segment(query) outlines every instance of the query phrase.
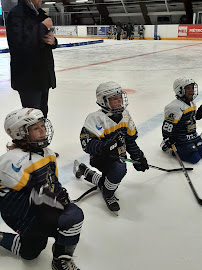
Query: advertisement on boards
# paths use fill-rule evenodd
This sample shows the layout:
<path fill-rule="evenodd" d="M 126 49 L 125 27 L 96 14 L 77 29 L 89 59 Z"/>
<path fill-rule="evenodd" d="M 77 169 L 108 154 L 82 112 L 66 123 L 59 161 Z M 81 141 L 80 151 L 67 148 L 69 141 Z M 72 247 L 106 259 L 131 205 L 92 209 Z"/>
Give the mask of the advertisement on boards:
<path fill-rule="evenodd" d="M 202 25 L 179 25 L 178 30 L 178 37 L 181 38 L 202 38 Z"/>
<path fill-rule="evenodd" d="M 77 30 L 77 26 L 54 26 L 54 34 L 57 36 L 78 36 Z"/>
<path fill-rule="evenodd" d="M 6 37 L 6 27 L 0 27 L 0 37 Z"/>
<path fill-rule="evenodd" d="M 109 27 L 98 27 L 98 29 L 97 34 L 101 36 L 106 36 L 108 31 Z"/>

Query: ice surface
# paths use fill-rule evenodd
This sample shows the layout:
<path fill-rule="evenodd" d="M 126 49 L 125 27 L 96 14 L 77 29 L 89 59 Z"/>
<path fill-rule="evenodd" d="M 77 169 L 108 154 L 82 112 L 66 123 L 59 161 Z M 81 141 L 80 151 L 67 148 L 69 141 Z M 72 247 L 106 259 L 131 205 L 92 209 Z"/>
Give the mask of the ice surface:
<path fill-rule="evenodd" d="M 99 108 L 95 102 L 95 90 L 99 84 L 111 80 L 116 81 L 125 89 L 136 90 L 133 94 L 128 94 L 129 102 L 128 108 L 136 124 L 139 134 L 137 142 L 144 152 L 150 164 L 166 168 L 176 168 L 180 167 L 177 160 L 169 157 L 160 150 L 161 136 L 161 127 L 164 107 L 175 98 L 172 88 L 173 81 L 177 78 L 183 76 L 191 77 L 198 83 L 200 92 L 202 84 L 202 64 L 201 60 L 202 48 L 200 41 L 149 41 L 143 40 L 127 41 L 105 40 L 102 44 L 77 47 L 56 49 L 54 53 L 57 82 L 57 89 L 50 90 L 49 109 L 49 118 L 54 125 L 55 133 L 51 147 L 55 151 L 59 152 L 58 164 L 60 180 L 69 192 L 72 199 L 76 198 L 92 186 L 85 181 L 76 179 L 72 172 L 74 159 L 88 163 L 90 158 L 81 149 L 79 138 L 80 131 L 87 115 Z M 118 218 L 109 212 L 100 193 L 95 192 L 77 204 L 84 210 L 85 218 L 79 244 L 75 252 L 75 263 L 83 270 L 197 270 L 201 270 L 202 240 L 202 209 L 197 203 L 186 179 L 182 172 L 168 173 L 152 169 L 144 173 L 135 171 L 132 164 L 128 163 L 128 172 L 116 193 L 119 199 L 121 209 Z M 9 54 L 0 54 L 0 61 L 0 139 L 1 143 L 0 154 L 5 152 L 5 146 L 10 138 L 5 134 L 3 125 L 5 116 L 13 110 L 21 107 L 20 100 L 17 92 L 12 90 L 10 86 Z M 0 269 L 5 270 L 51 269 L 52 254 L 51 247 L 54 239 L 50 239 L 46 248 L 36 260 L 26 262 L 0 247 Z M 188 175 L 197 187 L 198 192 L 202 195 L 201 160 Z M 0 220 L 0 230 L 11 231 L 4 223 Z M 202 97 L 201 92 L 196 100 L 197 106 L 201 105 Z M 202 122 L 198 121 L 198 132 L 202 133 Z M 79 38 L 73 41 L 79 42 Z M 0 49 L 2 40 L 0 38 Z"/>

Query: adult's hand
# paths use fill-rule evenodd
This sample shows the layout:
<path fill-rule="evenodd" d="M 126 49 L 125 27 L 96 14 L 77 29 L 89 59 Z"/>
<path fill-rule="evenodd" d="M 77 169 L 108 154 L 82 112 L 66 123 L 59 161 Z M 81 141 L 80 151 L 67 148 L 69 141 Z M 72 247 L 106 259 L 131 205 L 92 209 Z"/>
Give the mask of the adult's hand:
<path fill-rule="evenodd" d="M 53 23 L 51 18 L 47 18 L 43 21 L 42 22 L 48 29 L 49 30 L 53 27 Z"/>
<path fill-rule="evenodd" d="M 46 44 L 53 45 L 55 44 L 55 40 L 54 36 L 52 32 L 50 32 L 46 35 L 45 36 L 43 39 Z"/>

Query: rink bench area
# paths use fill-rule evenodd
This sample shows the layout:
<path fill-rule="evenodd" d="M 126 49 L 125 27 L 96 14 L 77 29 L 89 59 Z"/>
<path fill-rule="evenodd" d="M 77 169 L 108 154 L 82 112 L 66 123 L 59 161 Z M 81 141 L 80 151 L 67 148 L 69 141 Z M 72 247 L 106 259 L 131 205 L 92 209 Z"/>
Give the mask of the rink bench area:
<path fill-rule="evenodd" d="M 103 39 L 90 40 L 82 39 L 78 40 L 78 37 L 76 40 L 73 38 L 70 39 L 58 38 L 58 41 L 62 44 L 58 44 L 57 48 L 74 47 L 88 45 L 96 44 L 105 42 L 103 40 Z M 0 53 L 9 53 L 9 52 L 8 46 L 6 38 L 1 38 L 0 41 Z M 78 42 L 75 42 L 76 41 Z M 68 42 L 70 43 L 67 43 Z"/>

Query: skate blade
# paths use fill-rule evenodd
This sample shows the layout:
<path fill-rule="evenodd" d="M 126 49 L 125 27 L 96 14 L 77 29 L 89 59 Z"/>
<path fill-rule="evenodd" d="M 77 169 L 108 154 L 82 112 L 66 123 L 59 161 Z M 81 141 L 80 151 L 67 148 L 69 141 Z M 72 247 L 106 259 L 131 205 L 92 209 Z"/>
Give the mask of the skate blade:
<path fill-rule="evenodd" d="M 80 165 L 79 161 L 76 160 L 74 161 L 73 172 L 76 178 L 79 179 L 81 176 L 80 176 L 77 173 L 79 169 L 79 165 Z M 79 177 L 78 176 L 79 176 Z"/>
<path fill-rule="evenodd" d="M 117 211 L 113 211 L 109 209 L 108 209 L 110 213 L 114 216 L 119 216 L 119 210 Z"/>
<path fill-rule="evenodd" d="M 117 211 L 111 211 L 115 216 L 119 216 L 119 212 Z"/>

